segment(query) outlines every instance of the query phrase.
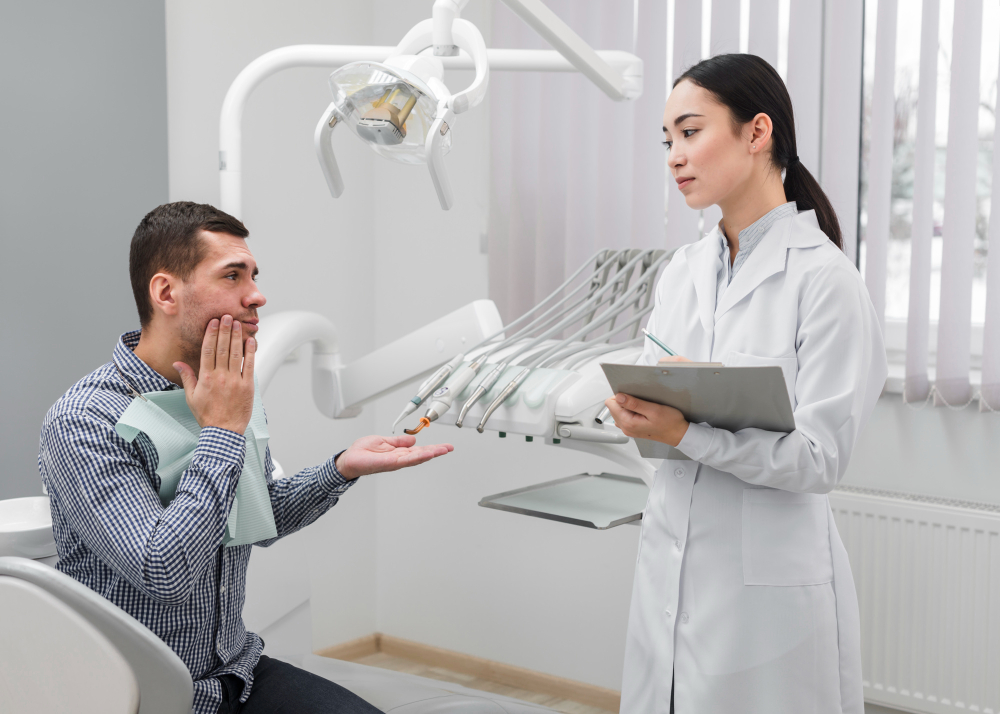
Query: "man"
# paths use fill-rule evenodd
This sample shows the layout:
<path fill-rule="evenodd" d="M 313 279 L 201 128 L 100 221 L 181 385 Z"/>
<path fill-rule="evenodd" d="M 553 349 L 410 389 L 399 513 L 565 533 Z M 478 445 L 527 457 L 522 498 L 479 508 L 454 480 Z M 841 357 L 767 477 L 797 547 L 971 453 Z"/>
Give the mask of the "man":
<path fill-rule="evenodd" d="M 115 603 L 161 637 L 189 667 L 194 683 L 194 711 L 252 714 L 274 711 L 372 713 L 378 710 L 338 685 L 262 654 L 262 638 L 245 630 L 241 615 L 250 545 L 224 546 L 226 527 L 247 453 L 245 433 L 254 408 L 254 368 L 258 311 L 266 302 L 255 282 L 259 270 L 245 240 L 249 233 L 240 221 L 208 205 L 181 202 L 159 206 L 142 220 L 131 241 L 129 270 L 142 330 L 124 333 L 114 348 L 112 361 L 80 380 L 48 411 L 41 434 L 39 468 L 50 498 L 60 569 Z M 266 485 L 278 538 L 290 534 L 314 521 L 331 508 L 359 476 L 415 465 L 452 451 L 451 445 L 415 446 L 415 438 L 369 436 L 322 464 L 276 482 L 272 478 L 273 464 L 268 449 L 265 457 Z M 183 388 L 187 405 L 201 428 L 194 454 L 178 480 L 172 501 L 161 503 L 158 453 L 152 439 L 144 432 L 127 442 L 114 428 L 131 403 L 147 394 Z M 276 538 L 256 543 L 267 547 Z"/>

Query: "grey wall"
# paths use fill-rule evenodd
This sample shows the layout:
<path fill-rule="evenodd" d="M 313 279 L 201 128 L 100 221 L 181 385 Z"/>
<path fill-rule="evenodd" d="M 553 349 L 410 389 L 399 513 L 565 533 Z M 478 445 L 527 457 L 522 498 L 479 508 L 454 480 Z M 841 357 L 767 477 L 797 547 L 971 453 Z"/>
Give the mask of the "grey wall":
<path fill-rule="evenodd" d="M 0 290 L 0 499 L 39 494 L 41 489 L 36 463 L 40 425 L 48 408 L 77 379 L 109 360 L 117 335 L 138 325 L 127 275 L 128 246 L 133 231 L 144 214 L 167 199 L 167 120 L 164 0 L 38 0 L 34 2 L 4 2 L 0 11 L 0 246 L 3 270 Z"/>

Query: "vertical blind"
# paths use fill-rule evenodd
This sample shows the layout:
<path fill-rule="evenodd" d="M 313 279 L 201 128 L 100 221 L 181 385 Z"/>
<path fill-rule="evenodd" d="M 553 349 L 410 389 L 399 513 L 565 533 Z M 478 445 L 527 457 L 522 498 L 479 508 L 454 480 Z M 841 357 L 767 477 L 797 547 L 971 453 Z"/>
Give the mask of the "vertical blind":
<path fill-rule="evenodd" d="M 661 126 L 666 84 L 666 3 L 662 0 L 638 0 L 638 24 L 633 23 L 633 4 L 614 0 L 547 0 L 547 5 L 594 48 L 634 51 L 644 62 L 644 94 L 634 102 L 614 102 L 579 74 L 492 73 L 491 77 L 491 201 L 488 234 L 490 295 L 506 320 L 523 313 L 563 282 L 581 263 L 600 248 L 663 247 L 665 165 Z M 491 47 L 547 49 L 545 43 L 501 2 L 494 4 Z"/>
<path fill-rule="evenodd" d="M 921 1 L 920 59 L 913 169 L 913 199 L 904 392 L 906 402 L 922 402 L 932 396 L 935 404 L 961 408 L 978 398 L 981 411 L 1000 410 L 1000 275 L 1000 211 L 993 209 L 988 230 L 988 254 L 984 335 L 980 385 L 975 385 L 972 354 L 972 295 L 977 208 L 976 203 L 982 51 L 983 0 L 957 0 L 954 4 L 947 104 L 947 142 L 945 151 L 940 300 L 936 337 L 931 335 L 931 283 L 934 189 L 939 168 L 935 166 L 936 111 L 938 98 L 940 0 Z M 892 210 L 897 42 L 909 41 L 897 34 L 898 0 L 877 0 L 868 175 L 865 279 L 881 321 L 885 326 L 887 266 Z M 998 165 L 1000 122 L 995 122 L 993 176 Z M 992 208 L 1000 207 L 1000 183 L 992 181 Z M 936 338 L 935 365 L 930 358 L 932 336 Z"/>
<path fill-rule="evenodd" d="M 785 79 L 794 104 L 799 158 L 819 180 L 840 218 L 846 255 L 855 261 L 858 238 L 864 0 L 638 0 L 639 22 L 633 25 L 632 3 L 604 0 L 584 4 L 566 0 L 549 0 L 548 5 L 596 49 L 633 49 L 644 60 L 645 92 L 637 102 L 613 103 L 578 75 L 495 73 L 491 83 L 492 188 L 489 225 L 490 293 L 505 317 L 514 317 L 536 303 L 599 247 L 675 247 L 696 240 L 721 218 L 717 207 L 701 212 L 688 208 L 666 169 L 659 127 L 668 86 L 683 71 L 706 56 L 746 49 L 787 67 Z M 941 311 L 935 335 L 930 320 L 938 41 L 939 0 L 921 0 L 919 100 L 917 118 L 904 397 L 911 402 L 933 397 L 937 404 L 962 405 L 978 395 L 981 409 L 1000 410 L 1000 212 L 995 213 L 988 230 L 987 305 L 983 336 L 982 381 L 977 390 L 970 379 L 971 301 L 982 0 L 955 1 L 944 206 Z M 868 193 L 865 277 L 881 320 L 885 324 L 887 262 L 892 188 L 895 54 L 897 43 L 914 41 L 898 36 L 899 0 L 878 0 Z M 496 3 L 492 47 L 545 47 L 544 43 L 501 3 Z M 1000 207 L 1000 182 L 993 182 L 992 205 Z M 929 352 L 935 336 L 938 347 L 935 366 Z M 778 28 L 787 21 L 787 47 Z M 1000 152 L 993 155 L 995 174 Z"/>

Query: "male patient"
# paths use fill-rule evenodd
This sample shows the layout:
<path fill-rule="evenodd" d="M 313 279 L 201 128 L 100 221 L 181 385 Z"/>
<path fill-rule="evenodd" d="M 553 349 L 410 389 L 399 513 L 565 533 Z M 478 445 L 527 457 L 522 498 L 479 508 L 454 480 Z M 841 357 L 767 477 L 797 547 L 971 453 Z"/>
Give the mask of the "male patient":
<path fill-rule="evenodd" d="M 258 311 L 266 302 L 255 282 L 259 270 L 245 240 L 249 233 L 239 220 L 209 205 L 180 202 L 160 206 L 143 218 L 131 241 L 129 271 L 142 329 L 122 334 L 114 349 L 112 361 L 80 380 L 48 411 L 41 433 L 39 469 L 50 498 L 60 569 L 115 603 L 163 639 L 189 667 L 194 683 L 194 711 L 254 714 L 274 711 L 368 713 L 378 710 L 340 686 L 262 654 L 263 640 L 245 629 L 241 615 L 251 545 L 224 546 L 229 516 L 245 461 L 252 458 L 244 435 L 254 409 L 254 368 Z M 293 533 L 321 517 L 360 476 L 419 464 L 452 451 L 451 445 L 415 446 L 415 438 L 368 436 L 322 464 L 281 480 L 272 480 L 273 462 L 266 450 L 264 475 L 278 538 Z M 130 404 L 147 394 L 182 389 L 191 414 L 201 428 L 193 456 L 180 475 L 172 500 L 161 504 L 158 454 L 152 438 L 141 432 L 129 442 L 114 428 Z M 276 538 L 255 543 L 267 547 Z"/>

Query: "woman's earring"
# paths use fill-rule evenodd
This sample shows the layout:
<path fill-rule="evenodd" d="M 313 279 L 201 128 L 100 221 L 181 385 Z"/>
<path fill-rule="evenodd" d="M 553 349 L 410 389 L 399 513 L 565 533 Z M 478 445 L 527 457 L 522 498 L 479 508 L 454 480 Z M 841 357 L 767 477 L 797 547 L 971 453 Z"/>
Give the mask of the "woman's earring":
<path fill-rule="evenodd" d="M 751 148 L 754 149 L 757 147 L 754 145 L 753 144 Z"/>

